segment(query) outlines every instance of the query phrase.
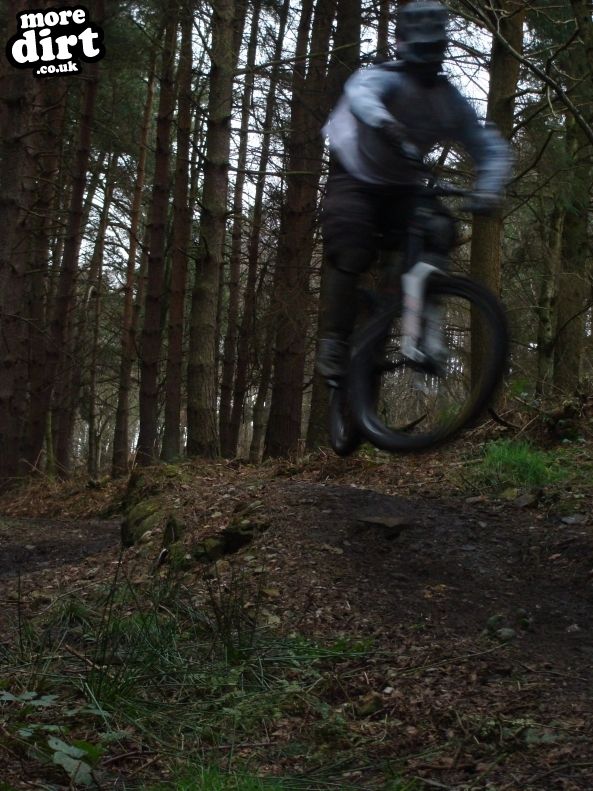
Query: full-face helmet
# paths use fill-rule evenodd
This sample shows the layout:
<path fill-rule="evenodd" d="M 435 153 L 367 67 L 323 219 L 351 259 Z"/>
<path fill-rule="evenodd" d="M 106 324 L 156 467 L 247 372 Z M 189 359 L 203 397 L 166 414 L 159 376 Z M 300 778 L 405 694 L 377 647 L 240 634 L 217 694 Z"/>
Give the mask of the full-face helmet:
<path fill-rule="evenodd" d="M 447 28 L 448 18 L 448 11 L 441 3 L 434 0 L 414 0 L 401 7 L 398 16 L 397 36 L 398 40 L 398 54 L 405 61 L 416 64 L 437 66 L 441 65 L 448 42 Z"/>

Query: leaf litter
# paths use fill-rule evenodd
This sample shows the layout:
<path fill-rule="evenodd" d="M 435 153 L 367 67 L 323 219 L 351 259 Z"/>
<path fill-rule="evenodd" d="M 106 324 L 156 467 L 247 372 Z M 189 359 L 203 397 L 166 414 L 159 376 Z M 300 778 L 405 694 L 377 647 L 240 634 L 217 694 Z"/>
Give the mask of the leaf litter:
<path fill-rule="evenodd" d="M 295 704 L 234 751 L 235 760 L 271 775 L 320 772 L 340 787 L 389 788 L 390 776 L 426 787 L 466 788 L 591 789 L 593 782 L 591 691 L 593 644 L 588 613 L 593 588 L 591 531 L 584 520 L 565 520 L 560 528 L 545 498 L 524 498 L 521 504 L 484 494 L 468 498 L 466 488 L 442 477 L 443 457 L 457 465 L 456 451 L 416 459 L 359 458 L 345 461 L 324 457 L 257 467 L 217 464 L 183 464 L 179 473 L 151 470 L 146 483 L 178 514 L 185 527 L 179 550 L 157 567 L 161 544 L 158 533 L 123 553 L 124 572 L 138 589 L 175 572 L 178 582 L 203 602 L 209 578 L 228 591 L 239 572 L 246 586 L 240 606 L 277 640 L 305 640 L 319 668 L 309 692 L 287 674 Z M 86 492 L 70 494 L 61 510 L 58 490 L 35 500 L 18 493 L 12 504 L 4 499 L 0 539 L 23 549 L 12 556 L 11 575 L 1 579 L 0 597 L 5 602 L 2 645 L 14 638 L 16 620 L 52 610 L 72 597 L 93 603 L 97 586 L 106 585 L 119 565 L 118 523 L 95 521 L 126 496 L 121 486 L 83 504 Z M 190 547 L 254 513 L 270 526 L 234 553 L 207 565 L 193 561 Z M 167 771 L 162 761 L 152 759 L 133 725 L 118 738 L 104 740 L 106 753 L 97 761 L 132 777 L 141 761 L 154 782 Z M 18 688 L 18 673 L 2 694 L 2 722 L 9 723 L 18 709 L 44 697 Z M 54 750 L 71 782 L 76 760 L 90 767 L 83 756 Z M 9 753 L 12 786 L 19 789 L 17 759 Z M 94 720 L 75 734 L 93 741 Z M 38 705 L 35 716 L 52 713 L 53 707 Z M 69 746 L 74 743 L 65 732 L 54 737 Z M 289 745 L 303 744 L 296 755 Z"/>

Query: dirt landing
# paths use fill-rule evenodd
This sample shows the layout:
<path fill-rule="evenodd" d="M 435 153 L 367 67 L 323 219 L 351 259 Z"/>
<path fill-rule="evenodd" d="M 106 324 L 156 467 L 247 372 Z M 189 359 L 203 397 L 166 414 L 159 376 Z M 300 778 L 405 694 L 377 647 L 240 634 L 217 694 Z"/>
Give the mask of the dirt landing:
<path fill-rule="evenodd" d="M 521 509 L 494 501 L 466 502 L 464 498 L 391 496 L 355 486 L 272 479 L 254 482 L 245 479 L 230 486 L 216 480 L 206 505 L 199 491 L 182 490 L 196 499 L 188 537 L 199 538 L 206 507 L 222 524 L 233 499 L 258 499 L 270 525 L 251 545 L 229 559 L 263 588 L 268 621 L 281 632 L 311 635 L 324 641 L 363 640 L 369 653 L 353 666 L 347 677 L 328 679 L 324 695 L 332 711 L 350 715 L 365 740 L 365 768 L 356 775 L 359 788 L 379 788 L 376 766 L 389 764 L 399 776 L 414 778 L 418 788 L 487 789 L 493 791 L 588 790 L 593 789 L 593 712 L 590 699 L 593 686 L 593 535 L 590 525 L 565 525 L 534 509 Z M 119 555 L 118 522 L 69 522 L 21 519 L 0 521 L 0 598 L 7 600 L 20 570 L 23 591 L 61 581 L 104 577 Z M 186 584 L 199 586 L 206 566 L 197 564 L 185 573 Z M 141 560 L 147 546 L 129 551 Z M 297 730 L 311 725 L 294 723 Z"/>

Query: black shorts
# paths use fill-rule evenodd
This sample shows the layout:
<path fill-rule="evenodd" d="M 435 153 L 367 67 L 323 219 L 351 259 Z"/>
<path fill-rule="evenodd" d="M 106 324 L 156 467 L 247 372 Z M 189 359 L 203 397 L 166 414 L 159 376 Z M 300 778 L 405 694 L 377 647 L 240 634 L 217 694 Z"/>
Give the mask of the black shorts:
<path fill-rule="evenodd" d="M 370 250 L 374 253 L 381 249 L 398 249 L 402 246 L 415 203 L 413 186 L 386 186 L 370 184 L 354 178 L 334 162 L 328 179 L 326 195 L 322 207 L 321 223 L 326 252 L 331 259 L 346 248 Z"/>

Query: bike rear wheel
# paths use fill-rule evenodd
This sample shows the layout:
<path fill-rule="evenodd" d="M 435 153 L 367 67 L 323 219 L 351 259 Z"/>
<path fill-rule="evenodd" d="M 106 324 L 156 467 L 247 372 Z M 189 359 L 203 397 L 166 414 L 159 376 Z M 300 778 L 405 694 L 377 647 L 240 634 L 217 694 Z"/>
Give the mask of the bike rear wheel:
<path fill-rule="evenodd" d="M 442 328 L 443 358 L 439 372 L 409 361 L 400 352 L 402 335 L 400 315 L 395 311 L 370 325 L 358 342 L 351 361 L 349 396 L 360 432 L 378 448 L 392 452 L 417 451 L 433 447 L 450 438 L 482 413 L 491 399 L 505 371 L 508 349 L 508 333 L 506 317 L 502 305 L 486 288 L 468 279 L 457 276 L 435 276 L 428 284 L 426 299 L 438 306 Z M 483 363 L 477 376 L 471 376 L 472 335 L 479 332 Z"/>

